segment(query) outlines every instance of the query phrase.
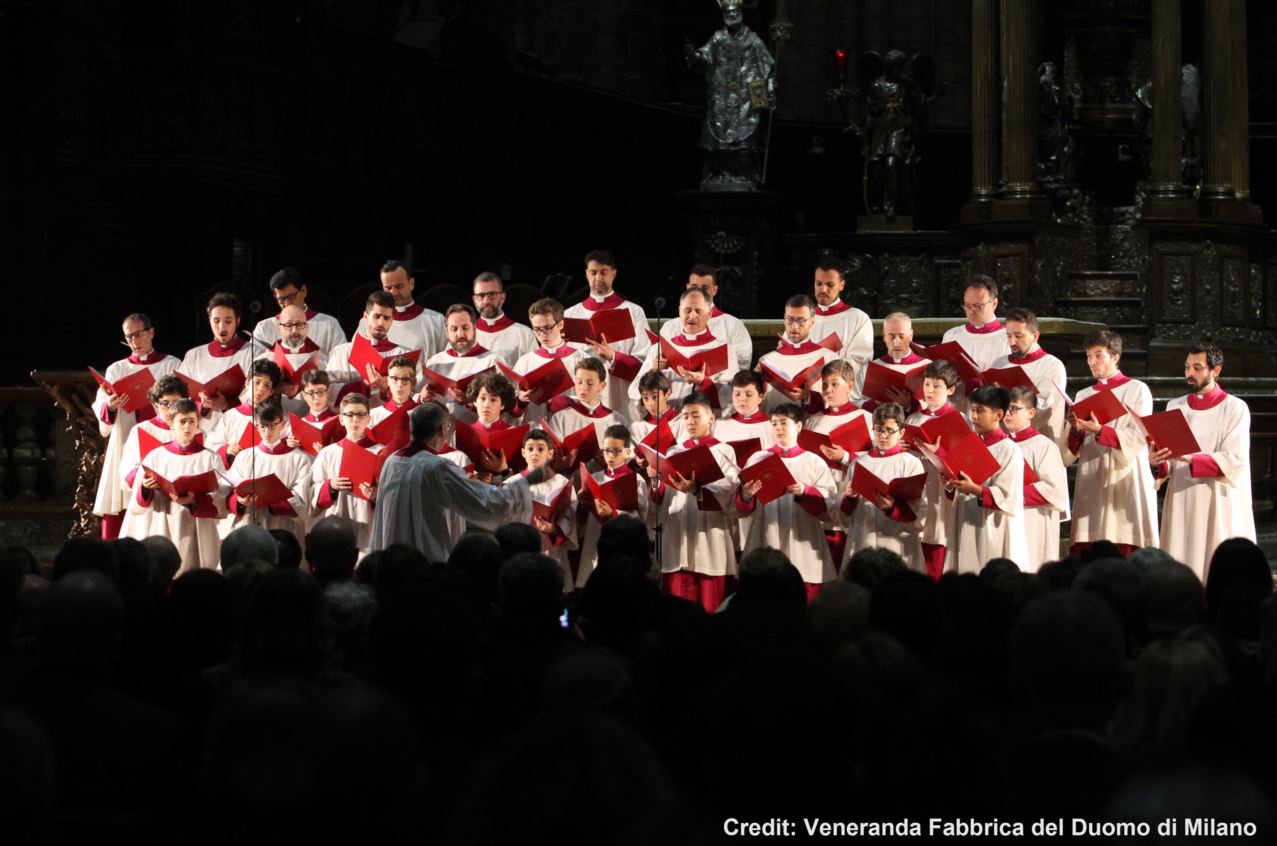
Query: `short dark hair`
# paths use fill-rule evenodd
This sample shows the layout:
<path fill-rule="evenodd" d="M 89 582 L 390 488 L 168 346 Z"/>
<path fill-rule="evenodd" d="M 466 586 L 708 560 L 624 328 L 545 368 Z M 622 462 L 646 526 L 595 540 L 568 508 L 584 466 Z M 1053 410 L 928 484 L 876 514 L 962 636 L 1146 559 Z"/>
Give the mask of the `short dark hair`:
<path fill-rule="evenodd" d="M 279 386 L 283 379 L 283 375 L 279 367 L 273 360 L 267 359 L 258 359 L 253 361 L 250 370 L 249 379 L 259 375 L 264 375 L 271 379 L 273 386 Z"/>
<path fill-rule="evenodd" d="M 194 400 L 187 398 L 176 400 L 172 407 L 172 411 L 174 415 L 180 414 L 199 413 L 199 408 L 197 404 Z"/>
<path fill-rule="evenodd" d="M 573 370 L 573 376 L 578 371 L 582 369 L 590 370 L 598 375 L 601 382 L 606 382 L 607 378 L 607 370 L 605 365 L 599 358 L 593 357 L 585 357 L 578 360 Z"/>
<path fill-rule="evenodd" d="M 299 289 L 307 284 L 300 270 L 292 267 L 284 267 L 272 275 L 269 281 L 269 286 L 272 291 L 277 291 L 291 286 L 295 286 Z"/>
<path fill-rule="evenodd" d="M 1218 345 L 1211 341 L 1199 340 L 1190 345 L 1189 354 L 1206 354 L 1206 359 L 1207 367 L 1211 369 L 1222 366 L 1224 362 L 1224 354 Z"/>
<path fill-rule="evenodd" d="M 730 383 L 732 387 L 744 387 L 752 385 L 761 394 L 765 391 L 765 384 L 761 374 L 753 370 L 739 370 L 732 378 Z"/>
<path fill-rule="evenodd" d="M 367 409 L 372 408 L 368 398 L 365 394 L 357 392 L 352 392 L 342 397 L 339 404 L 339 408 L 344 408 L 349 405 L 360 405 Z"/>
<path fill-rule="evenodd" d="M 384 290 L 375 290 L 369 294 L 366 300 L 365 307 L 365 312 L 369 311 L 373 306 L 392 309 L 396 308 L 393 295 Z"/>
<path fill-rule="evenodd" d="M 150 389 L 147 394 L 149 400 L 154 404 L 167 395 L 176 394 L 183 398 L 189 398 L 189 389 L 187 383 L 175 375 L 170 374 L 157 379 Z"/>
<path fill-rule="evenodd" d="M 611 438 L 621 440 L 627 447 L 631 445 L 631 434 L 627 427 L 621 424 L 612 424 L 605 429 L 603 435 L 603 439 Z"/>
<path fill-rule="evenodd" d="M 887 420 L 897 420 L 902 428 L 907 418 L 907 414 L 904 408 L 898 403 L 888 402 L 875 407 L 873 414 L 873 421 L 875 425 L 880 425 Z"/>
<path fill-rule="evenodd" d="M 787 418 L 800 425 L 804 423 L 806 416 L 801 406 L 795 403 L 787 402 L 777 406 L 769 413 L 769 417 L 778 416 L 782 416 Z"/>
<path fill-rule="evenodd" d="M 1037 398 L 1037 394 L 1035 390 L 1027 386 L 1021 385 L 1009 389 L 1009 397 L 1010 401 L 1023 402 L 1029 407 L 1036 408 Z"/>
<path fill-rule="evenodd" d="M 924 379 L 939 379 L 944 381 L 946 385 L 951 388 L 956 386 L 959 381 L 959 374 L 952 364 L 944 360 L 934 360 L 929 364 L 924 372 Z"/>
<path fill-rule="evenodd" d="M 515 405 L 517 398 L 515 387 L 506 376 L 499 372 L 489 371 L 478 374 L 471 382 L 467 390 L 467 401 L 473 405 L 477 399 L 480 391 L 484 390 L 500 399 L 504 411 L 509 412 Z"/>
<path fill-rule="evenodd" d="M 1005 413 L 1010 401 L 1010 393 L 1007 389 L 997 385 L 982 385 L 972 392 L 969 398 L 969 404 L 976 404 L 991 408 L 999 409 Z"/>
<path fill-rule="evenodd" d="M 548 444 L 552 450 L 554 447 L 554 442 L 552 437 L 544 430 L 537 428 L 532 428 L 523 436 L 522 445 L 526 445 L 530 441 L 540 441 Z"/>
<path fill-rule="evenodd" d="M 792 296 L 785 302 L 785 308 L 807 308 L 814 314 L 816 311 L 816 301 L 809 295 L 800 293 Z"/>
<path fill-rule="evenodd" d="M 301 385 L 306 386 L 316 384 L 326 386 L 331 386 L 331 380 L 328 372 L 325 370 L 313 369 L 315 370 L 307 370 L 302 373 L 300 379 Z"/>
<path fill-rule="evenodd" d="M 480 282 L 495 282 L 499 284 L 504 291 L 504 279 L 498 274 L 491 271 L 483 271 L 476 276 L 472 284 Z"/>
<path fill-rule="evenodd" d="M 564 309 L 563 305 L 555 299 L 546 297 L 537 300 L 529 306 L 529 318 L 532 316 L 550 316 L 554 318 L 556 322 L 563 319 Z"/>
<path fill-rule="evenodd" d="M 416 372 L 416 361 L 408 355 L 399 355 L 390 361 L 387 367 L 387 372 L 392 369 L 406 367 Z"/>
<path fill-rule="evenodd" d="M 215 308 L 222 307 L 230 308 L 238 319 L 242 313 L 242 305 L 240 299 L 235 294 L 228 292 L 218 292 L 213 295 L 208 302 L 206 308 L 206 314 L 210 315 Z"/>
<path fill-rule="evenodd" d="M 707 264 L 699 263 L 693 265 L 689 271 L 689 276 L 707 276 L 712 278 L 717 285 L 718 281 L 718 268 Z"/>
<path fill-rule="evenodd" d="M 615 257 L 610 251 L 599 249 L 588 251 L 584 259 L 583 264 L 587 266 L 591 261 L 596 262 L 616 269 L 618 265 Z"/>
<path fill-rule="evenodd" d="M 684 409 L 691 405 L 703 406 L 713 412 L 714 407 L 709 397 L 705 394 L 699 391 L 693 391 L 684 398 L 681 407 Z"/>
<path fill-rule="evenodd" d="M 441 432 L 449 415 L 448 409 L 436 401 L 425 401 L 409 412 L 409 421 L 411 437 L 418 442 L 431 440 Z"/>
<path fill-rule="evenodd" d="M 392 259 L 384 262 L 380 269 L 379 273 L 384 274 L 392 273 L 398 270 L 402 269 L 409 278 L 413 277 L 411 270 L 403 261 Z"/>
<path fill-rule="evenodd" d="M 477 314 L 472 305 L 461 303 L 456 303 L 448 307 L 445 313 L 445 320 L 454 313 L 461 313 L 463 312 L 469 316 L 472 323 L 477 320 Z"/>
<path fill-rule="evenodd" d="M 1113 356 L 1120 356 L 1122 351 L 1122 339 L 1119 334 L 1105 328 L 1088 335 L 1084 341 L 1083 349 L 1088 350 L 1095 347 L 1103 347 Z"/>
<path fill-rule="evenodd" d="M 124 323 L 134 321 L 142 323 L 144 331 L 151 329 L 152 325 L 151 319 L 147 314 L 139 312 L 135 312 L 126 316 L 121 322 Z"/>
<path fill-rule="evenodd" d="M 972 274 L 967 277 L 964 290 L 972 288 L 981 288 L 987 291 L 991 298 L 996 298 L 999 296 L 997 283 L 992 277 L 982 274 Z"/>
<path fill-rule="evenodd" d="M 836 272 L 841 280 L 845 281 L 845 270 L 842 261 L 832 251 L 828 251 L 818 259 L 815 266 L 815 270 L 824 271 L 832 271 Z"/>
<path fill-rule="evenodd" d="M 672 386 L 671 381 L 664 371 L 656 370 L 651 370 L 644 374 L 639 381 L 639 387 L 640 393 L 648 391 L 668 392 L 672 390 Z"/>
<path fill-rule="evenodd" d="M 1003 318 L 1004 323 L 1012 321 L 1024 323 L 1030 331 L 1036 332 L 1040 331 L 1039 321 L 1035 314 L 1031 309 L 1025 308 L 1013 308 Z"/>
<path fill-rule="evenodd" d="M 283 408 L 276 399 L 272 398 L 263 402 L 255 407 L 253 413 L 254 422 L 269 422 L 284 419 Z"/>

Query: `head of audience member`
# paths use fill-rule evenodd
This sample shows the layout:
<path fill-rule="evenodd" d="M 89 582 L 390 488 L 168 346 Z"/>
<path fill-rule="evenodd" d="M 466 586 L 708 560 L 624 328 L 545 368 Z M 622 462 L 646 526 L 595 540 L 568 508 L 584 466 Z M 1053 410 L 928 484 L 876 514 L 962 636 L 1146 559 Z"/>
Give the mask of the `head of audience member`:
<path fill-rule="evenodd" d="M 362 393 L 351 393 L 343 397 L 340 406 L 340 417 L 346 432 L 347 439 L 357 443 L 365 437 L 370 418 L 369 400 Z"/>
<path fill-rule="evenodd" d="M 806 591 L 801 574 L 784 553 L 771 547 L 759 547 L 744 555 L 739 565 L 739 583 L 732 602 L 733 606 L 744 602 L 759 601 L 786 603 L 801 607 L 806 607 Z"/>
<path fill-rule="evenodd" d="M 923 385 L 923 402 L 926 408 L 933 411 L 937 410 L 948 404 L 956 389 L 959 379 L 957 371 L 949 362 L 941 360 L 931 361 L 924 372 Z"/>
<path fill-rule="evenodd" d="M 1050 591 L 1070 590 L 1081 571 L 1085 568 L 1086 564 L 1080 557 L 1074 557 L 1070 556 L 1060 560 L 1046 563 L 1039 568 L 1037 577 Z"/>
<path fill-rule="evenodd" d="M 821 392 L 827 410 L 840 410 L 849 403 L 855 380 L 855 368 L 852 363 L 843 359 L 835 359 L 826 363 L 821 370 Z"/>
<path fill-rule="evenodd" d="M 213 295 L 206 307 L 206 311 L 213 336 L 215 342 L 224 347 L 233 343 L 237 337 L 242 311 L 241 302 L 236 295 L 226 292 L 220 292 Z"/>
<path fill-rule="evenodd" d="M 1003 425 L 1009 433 L 1014 434 L 1032 427 L 1036 412 L 1037 394 L 1033 389 L 1026 386 L 1017 386 L 1009 390 L 1009 401 L 1006 414 L 1003 419 Z"/>
<path fill-rule="evenodd" d="M 282 407 L 277 400 L 271 399 L 255 407 L 253 416 L 255 424 L 263 444 L 268 447 L 272 447 L 280 441 L 286 422 Z"/>
<path fill-rule="evenodd" d="M 271 535 L 264 527 L 251 524 L 247 524 L 236 528 L 229 533 L 222 543 L 220 560 L 221 568 L 224 573 L 237 564 L 258 561 L 266 564 L 273 568 L 278 564 L 279 547 Z"/>
<path fill-rule="evenodd" d="M 1146 570 L 1152 565 L 1162 563 L 1176 563 L 1174 558 L 1168 553 L 1158 547 L 1151 546 L 1140 549 L 1130 555 L 1128 560 Z"/>
<path fill-rule="evenodd" d="M 529 325 L 541 346 L 551 349 L 557 348 L 563 344 L 562 332 L 564 311 L 562 304 L 556 300 L 549 298 L 544 298 L 534 301 L 529 308 Z"/>
<path fill-rule="evenodd" d="M 54 556 L 51 578 L 55 583 L 68 574 L 75 572 L 94 572 L 101 573 L 113 583 L 119 583 L 119 567 L 116 550 L 111 544 L 96 538 L 80 537 L 67 540 Z"/>
<path fill-rule="evenodd" d="M 297 568 L 264 573 L 258 577 L 244 604 L 236 651 L 236 667 L 243 676 L 253 676 L 259 673 L 312 680 L 324 665 L 326 644 L 326 607 L 322 587 L 308 574 Z"/>
<path fill-rule="evenodd" d="M 336 516 L 328 516 L 316 522 L 306 535 L 305 557 L 311 573 L 323 585 L 343 581 L 349 581 L 353 576 L 359 553 L 355 523 L 345 518 Z"/>
<path fill-rule="evenodd" d="M 387 260 L 380 269 L 380 280 L 383 293 L 389 294 L 392 299 L 391 308 L 403 308 L 413 304 L 413 292 L 415 285 L 415 280 L 406 264 L 396 260 Z"/>
<path fill-rule="evenodd" d="M 645 581 L 641 565 L 625 554 L 614 554 L 605 559 L 601 557 L 581 592 L 579 625 L 587 642 L 623 655 L 633 655 L 640 647 L 645 629 L 643 611 L 644 601 L 651 586 Z"/>
<path fill-rule="evenodd" d="M 270 277 L 269 286 L 272 296 L 281 310 L 280 317 L 282 323 L 285 319 L 283 315 L 285 310 L 291 307 L 300 308 L 304 319 L 306 313 L 308 291 L 306 282 L 300 270 L 290 267 L 284 267 Z M 293 347 L 297 344 L 288 344 Z"/>
<path fill-rule="evenodd" d="M 1088 366 L 1094 378 L 1102 380 L 1110 378 L 1117 373 L 1122 350 L 1122 339 L 1119 334 L 1106 329 L 1091 334 L 1083 341 Z"/>
<path fill-rule="evenodd" d="M 597 548 L 600 563 L 613 557 L 622 558 L 639 566 L 638 575 L 647 576 L 651 569 L 651 558 L 647 527 L 638 518 L 625 514 L 621 514 L 603 524 L 601 528 Z"/>
<path fill-rule="evenodd" d="M 1209 342 L 1197 342 L 1190 350 L 1186 358 L 1184 367 L 1186 384 L 1189 391 L 1198 394 L 1210 394 L 1215 388 L 1225 360 L 1222 351 L 1216 344 Z"/>
<path fill-rule="evenodd" d="M 251 395 L 251 404 L 255 406 L 265 402 L 274 395 L 283 378 L 279 367 L 274 361 L 267 359 L 258 359 L 252 363 L 250 373 Z"/>
<path fill-rule="evenodd" d="M 1202 583 L 1192 569 L 1170 558 L 1151 558 L 1147 548 L 1132 555 L 1130 561 L 1143 570 L 1148 600 L 1147 631 L 1150 638 L 1180 632 L 1203 621 L 1205 609 L 1205 595 Z"/>
<path fill-rule="evenodd" d="M 230 581 L 214 570 L 201 568 L 189 571 L 176 578 L 169 587 L 163 604 L 172 642 L 182 646 L 171 650 L 172 658 L 180 668 L 194 672 L 223 663 L 231 658 L 233 646 L 234 594 Z"/>
<path fill-rule="evenodd" d="M 990 560 L 980 569 L 979 578 L 993 584 L 1008 576 L 1019 574 L 1021 571 L 1014 561 L 1006 558 L 995 558 Z"/>
<path fill-rule="evenodd" d="M 386 290 L 372 292 L 366 300 L 363 317 L 368 337 L 372 342 L 381 342 L 386 340 L 388 334 L 394 323 L 396 300 L 394 296 Z M 411 304 L 411 296 L 409 292 L 409 298 L 405 305 Z"/>
<path fill-rule="evenodd" d="M 445 318 L 445 327 L 449 344 L 453 351 L 463 356 L 476 346 L 477 330 L 475 324 L 476 314 L 474 308 L 467 304 L 460 303 L 449 306 Z"/>
<path fill-rule="evenodd" d="M 578 360 L 574 372 L 574 383 L 576 396 L 580 402 L 588 408 L 593 409 L 601 404 L 603 392 L 607 382 L 607 371 L 606 366 L 599 358 L 588 357 Z"/>
<path fill-rule="evenodd" d="M 988 434 L 999 431 L 1010 402 L 1010 396 L 1008 390 L 1000 386 L 992 385 L 983 385 L 972 392 L 969 402 L 969 412 L 973 430 L 979 434 Z"/>
<path fill-rule="evenodd" d="M 743 417 L 751 417 L 760 411 L 765 390 L 765 384 L 760 374 L 753 370 L 742 370 L 734 374 L 731 380 L 732 400 L 733 411 Z"/>
<path fill-rule="evenodd" d="M 879 582 L 890 574 L 908 569 L 902 557 L 893 551 L 879 547 L 868 547 L 857 550 L 851 557 L 841 573 L 843 580 L 862 586 L 872 592 Z"/>
<path fill-rule="evenodd" d="M 500 542 L 494 534 L 483 530 L 471 529 L 463 534 L 449 555 L 448 563 L 458 568 L 472 579 L 478 591 L 484 613 L 495 607 L 498 597 L 498 580 L 501 567 L 507 559 Z"/>
<path fill-rule="evenodd" d="M 907 647 L 922 661 L 930 661 L 937 650 L 941 633 L 944 611 L 939 588 L 936 582 L 923 573 L 906 570 L 888 574 L 873 588 L 870 605 L 870 622 L 873 628 L 891 636 Z"/>
<path fill-rule="evenodd" d="M 141 540 L 149 553 L 152 564 L 151 580 L 154 585 L 163 588 L 175 577 L 181 567 L 181 557 L 178 549 L 171 539 L 162 536 L 154 535 Z"/>
<path fill-rule="evenodd" d="M 632 455 L 632 444 L 630 432 L 627 427 L 621 424 L 614 424 L 607 427 L 604 432 L 600 448 L 607 471 L 612 472 L 618 471 L 628 463 Z"/>
<path fill-rule="evenodd" d="M 875 407 L 873 414 L 873 439 L 875 448 L 882 454 L 890 454 L 900 446 L 902 436 L 907 415 L 904 408 L 896 403 L 885 403 Z"/>
<path fill-rule="evenodd" d="M 718 269 L 712 265 L 704 264 L 696 264 L 690 269 L 686 285 L 687 289 L 696 288 L 701 288 L 705 290 L 707 295 L 712 303 L 717 298 L 718 290 Z"/>
<path fill-rule="evenodd" d="M 373 617 L 376 609 L 375 592 L 369 587 L 346 580 L 324 584 L 324 593 L 328 609 L 328 638 L 333 666 L 357 678 L 366 679 L 370 674 L 371 654 L 370 636 Z"/>
<path fill-rule="evenodd" d="M 411 357 L 401 355 L 394 358 L 387 367 L 387 380 L 391 400 L 398 406 L 406 405 L 412 398 L 413 392 L 417 377 L 416 363 Z"/>
<path fill-rule="evenodd" d="M 681 410 L 681 416 L 685 431 L 690 439 L 700 440 L 710 436 L 715 418 L 714 410 L 711 401 L 705 394 L 695 391 L 684 398 Z"/>
<path fill-rule="evenodd" d="M 128 315 L 122 322 L 123 342 L 129 348 L 131 355 L 141 358 L 150 354 L 154 348 L 154 338 L 155 332 L 150 317 L 143 313 L 138 312 Z"/>
<path fill-rule="evenodd" d="M 302 306 L 296 305 L 288 305 L 281 309 L 279 316 L 279 326 L 281 339 L 285 347 L 296 350 L 302 347 L 306 343 L 308 336 L 308 321 L 306 309 Z"/>
<path fill-rule="evenodd" d="M 546 634 L 557 632 L 560 628 L 559 618 L 562 611 L 563 570 L 557 561 L 542 554 L 520 554 L 504 563 L 500 571 L 498 581 L 499 606 L 503 618 L 520 627 Z"/>
<path fill-rule="evenodd" d="M 1096 561 L 1111 558 L 1123 558 L 1124 556 L 1121 548 L 1111 541 L 1101 539 L 1089 544 L 1078 556 L 1083 563 L 1088 565 Z"/>
<path fill-rule="evenodd" d="M 308 408 L 308 413 L 318 419 L 330 410 L 331 392 L 331 378 L 326 370 L 307 370 L 300 375 L 300 385 L 302 397 Z"/>
<path fill-rule="evenodd" d="M 882 337 L 888 356 L 895 361 L 899 361 L 909 357 L 912 351 L 911 345 L 914 337 L 911 317 L 903 312 L 894 312 L 889 314 L 883 319 L 882 328 Z"/>
<path fill-rule="evenodd" d="M 158 378 L 148 391 L 147 396 L 153 407 L 158 419 L 169 425 L 173 415 L 173 406 L 179 400 L 190 398 L 187 384 L 177 376 L 170 375 Z"/>
<path fill-rule="evenodd" d="M 1144 639 L 1147 615 L 1148 597 L 1142 570 L 1136 565 L 1122 558 L 1109 558 L 1094 561 L 1081 572 L 1074 583 L 1074 589 L 1091 593 L 1107 602 L 1122 624 L 1129 653 L 1133 652 Z"/>
<path fill-rule="evenodd" d="M 784 339 L 794 346 L 799 346 L 808 340 L 814 328 L 816 309 L 816 304 L 810 296 L 799 294 L 790 297 L 785 303 L 783 320 L 784 326 Z"/>
<path fill-rule="evenodd" d="M 968 277 L 963 294 L 963 309 L 969 323 L 976 328 L 980 328 L 996 319 L 996 310 L 998 306 L 998 286 L 990 276 L 976 274 Z"/>
<path fill-rule="evenodd" d="M 282 529 L 270 529 L 269 531 L 276 543 L 279 551 L 276 565 L 278 569 L 295 569 L 300 568 L 303 553 L 301 545 L 296 536 L 290 531 Z"/>
<path fill-rule="evenodd" d="M 688 287 L 681 293 L 679 303 L 679 313 L 683 333 L 687 336 L 692 337 L 707 331 L 712 307 L 712 301 L 705 289 L 694 287 Z"/>
<path fill-rule="evenodd" d="M 1025 308 L 1016 308 L 1009 311 L 1004 320 L 1005 328 L 1012 355 L 1023 356 L 1034 352 L 1037 347 L 1040 336 L 1040 328 L 1038 319 L 1032 310 Z"/>
<path fill-rule="evenodd" d="M 770 417 L 774 439 L 779 446 L 787 449 L 796 445 L 799 433 L 803 428 L 805 415 L 801 407 L 795 403 L 782 403 L 772 410 Z"/>
<path fill-rule="evenodd" d="M 634 679 L 620 658 L 608 650 L 572 652 L 556 659 L 546 668 L 537 697 L 538 710 L 547 714 L 573 713 L 582 714 L 601 714 L 628 720 L 635 718 L 636 694 Z"/>
<path fill-rule="evenodd" d="M 503 560 L 507 561 L 519 554 L 538 554 L 542 548 L 542 540 L 539 531 L 528 523 L 506 523 L 499 527 L 495 533 L 496 538 L 501 547 Z"/>
<path fill-rule="evenodd" d="M 1126 691 L 1129 679 L 1126 664 L 1126 647 L 1121 624 L 1106 602 L 1084 591 L 1051 592 L 1026 605 L 1011 631 L 1009 659 L 1012 685 L 1042 728 L 1069 728 L 1103 732 L 1118 702 Z"/>
<path fill-rule="evenodd" d="M 1219 544 L 1212 555 L 1206 575 L 1205 596 L 1209 619 L 1232 637 L 1242 641 L 1254 642 L 1260 639 L 1260 605 L 1273 594 L 1273 580 L 1271 568 L 1263 551 L 1251 540 L 1244 538 L 1231 538 Z"/>
<path fill-rule="evenodd" d="M 592 296 L 601 300 L 611 295 L 617 272 L 617 263 L 615 258 L 610 252 L 603 250 L 593 250 L 585 255 L 585 276 Z"/>
<path fill-rule="evenodd" d="M 357 584 L 371 589 L 375 588 L 376 583 L 377 569 L 383 554 L 383 550 L 372 550 L 357 563 L 353 580 Z"/>
<path fill-rule="evenodd" d="M 423 582 L 427 571 L 431 563 L 421 551 L 405 544 L 393 544 L 382 550 L 376 562 L 376 573 L 375 590 L 379 602 L 387 598 Z"/>
<path fill-rule="evenodd" d="M 860 638 L 869 627 L 870 613 L 870 593 L 863 586 L 844 581 L 834 581 L 824 585 L 809 607 L 809 623 L 813 641 L 829 653 Z"/>
<path fill-rule="evenodd" d="M 831 258 L 824 258 L 818 262 L 814 271 L 814 296 L 817 303 L 822 307 L 827 308 L 836 304 L 839 300 L 841 294 L 845 287 L 845 277 L 841 262 Z"/>
<path fill-rule="evenodd" d="M 98 675 L 109 672 L 117 658 L 122 636 L 125 611 L 124 601 L 111 578 L 95 568 L 68 572 L 56 580 L 49 589 L 43 605 L 41 636 L 38 645 L 38 654 L 46 663 L 77 674 Z"/>
<path fill-rule="evenodd" d="M 515 387 L 506 376 L 498 372 L 490 371 L 478 375 L 470 383 L 467 390 L 467 400 L 474 407 L 479 421 L 489 427 L 502 419 L 502 414 L 511 412 L 517 400 Z"/>
<path fill-rule="evenodd" d="M 0 549 L 0 655 L 8 655 L 12 649 L 21 608 L 23 586 L 28 573 L 25 559 L 14 549 Z"/>
<path fill-rule="evenodd" d="M 482 318 L 489 321 L 494 321 L 501 317 L 506 298 L 503 281 L 500 275 L 493 272 L 486 271 L 481 273 L 474 279 L 472 287 L 472 296 L 474 307 Z"/>
<path fill-rule="evenodd" d="M 667 411 L 672 390 L 671 382 L 668 375 L 662 370 L 650 370 L 642 375 L 639 381 L 640 399 L 645 412 L 654 424 Z"/>

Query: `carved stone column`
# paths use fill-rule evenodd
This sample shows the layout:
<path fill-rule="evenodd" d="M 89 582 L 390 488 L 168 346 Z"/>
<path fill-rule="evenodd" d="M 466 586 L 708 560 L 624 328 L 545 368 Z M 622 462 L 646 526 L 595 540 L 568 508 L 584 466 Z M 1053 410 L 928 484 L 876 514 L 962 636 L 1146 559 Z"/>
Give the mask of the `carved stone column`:
<path fill-rule="evenodd" d="M 1247 12 L 1245 0 L 1225 0 L 1232 8 L 1229 32 L 1231 39 L 1229 54 L 1231 65 L 1230 101 L 1232 148 L 1232 183 L 1236 197 L 1240 200 L 1249 200 L 1249 146 L 1247 28 Z"/>
<path fill-rule="evenodd" d="M 1002 169 L 1006 197 L 1030 197 L 1041 193 L 1036 174 L 1038 119 L 1038 98 L 1035 26 L 1036 0 L 1002 0 L 1002 77 L 1004 97 L 1002 112 Z"/>
<path fill-rule="evenodd" d="M 973 0 L 972 37 L 972 202 L 986 201 L 995 195 L 998 172 L 998 124 L 999 114 L 998 67 L 998 0 Z"/>
<path fill-rule="evenodd" d="M 1151 194 L 1155 197 L 1174 197 L 1183 194 L 1181 162 L 1182 149 L 1181 132 L 1181 21 L 1180 0 L 1151 0 L 1151 25 L 1153 114 Z"/>
<path fill-rule="evenodd" d="M 1235 196 L 1231 158 L 1234 154 L 1233 122 L 1231 118 L 1232 87 L 1234 82 L 1231 51 L 1233 47 L 1231 28 L 1236 7 L 1242 0 L 1216 0 L 1203 4 L 1204 96 L 1203 157 L 1204 161 L 1202 193 L 1203 199 L 1230 199 Z"/>

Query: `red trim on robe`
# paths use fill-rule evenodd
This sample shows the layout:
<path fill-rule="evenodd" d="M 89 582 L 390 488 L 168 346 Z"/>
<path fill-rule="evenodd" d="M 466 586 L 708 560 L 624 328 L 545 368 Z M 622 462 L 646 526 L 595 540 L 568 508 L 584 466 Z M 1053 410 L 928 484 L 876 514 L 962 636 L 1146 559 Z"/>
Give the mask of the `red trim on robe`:
<path fill-rule="evenodd" d="M 414 302 L 402 307 L 395 306 L 394 321 L 399 322 L 412 320 L 424 313 L 425 309 Z"/>
<path fill-rule="evenodd" d="M 972 334 L 991 334 L 1000 331 L 1005 330 L 1005 325 L 996 318 L 980 327 L 976 327 L 969 322 L 965 324 L 963 328 L 968 332 Z"/>
<path fill-rule="evenodd" d="M 1021 354 L 1015 354 L 1013 353 L 1008 356 L 1008 362 L 1018 365 L 1034 362 L 1046 357 L 1048 353 L 1038 345 L 1032 352 Z"/>
<path fill-rule="evenodd" d="M 246 345 L 246 340 L 237 334 L 229 345 L 223 346 L 216 341 L 210 342 L 206 348 L 209 354 L 215 358 L 224 358 L 233 356 Z"/>
<path fill-rule="evenodd" d="M 1213 478 L 1225 476 L 1217 462 L 1210 454 L 1193 454 L 1189 460 L 1191 477 L 1196 478 Z"/>
<path fill-rule="evenodd" d="M 476 330 L 491 334 L 494 334 L 515 325 L 515 321 L 507 315 L 503 314 L 494 321 L 490 322 L 483 318 L 479 318 L 476 324 Z"/>
<path fill-rule="evenodd" d="M 1110 448 L 1117 449 L 1121 449 L 1121 444 L 1116 432 L 1115 428 L 1109 425 L 1104 425 L 1096 436 L 1096 440 L 1097 444 Z"/>
<path fill-rule="evenodd" d="M 601 301 L 596 300 L 593 296 L 589 296 L 580 303 L 581 307 L 589 311 L 602 311 L 620 308 L 627 301 L 613 291 Z"/>
<path fill-rule="evenodd" d="M 1204 395 L 1195 393 L 1187 396 L 1187 403 L 1190 409 L 1197 411 L 1201 411 L 1210 409 L 1220 404 L 1227 398 L 1228 394 L 1217 385 L 1212 391 Z"/>
<path fill-rule="evenodd" d="M 852 309 L 848 303 L 838 298 L 833 305 L 827 306 L 823 306 L 817 303 L 816 314 L 819 316 L 829 316 L 843 313 Z"/>

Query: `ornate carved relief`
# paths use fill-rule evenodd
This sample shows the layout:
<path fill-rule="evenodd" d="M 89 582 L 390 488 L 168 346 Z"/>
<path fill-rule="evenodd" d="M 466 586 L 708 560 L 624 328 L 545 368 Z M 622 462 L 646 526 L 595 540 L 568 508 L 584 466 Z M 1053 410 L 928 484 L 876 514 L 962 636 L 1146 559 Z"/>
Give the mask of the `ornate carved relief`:
<path fill-rule="evenodd" d="M 1247 303 L 1249 291 L 1249 269 L 1244 257 L 1229 256 L 1222 260 L 1220 308 L 1220 321 L 1222 325 L 1239 326 L 1244 325 L 1246 321 Z"/>

